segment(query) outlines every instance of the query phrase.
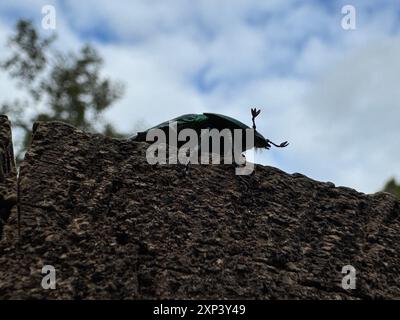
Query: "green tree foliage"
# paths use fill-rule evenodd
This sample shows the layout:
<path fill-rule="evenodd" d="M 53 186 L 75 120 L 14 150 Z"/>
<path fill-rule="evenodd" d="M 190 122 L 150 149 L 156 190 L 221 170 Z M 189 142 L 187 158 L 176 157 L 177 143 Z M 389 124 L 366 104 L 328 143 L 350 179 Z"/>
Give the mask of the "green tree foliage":
<path fill-rule="evenodd" d="M 400 199 L 400 184 L 397 184 L 395 179 L 393 178 L 386 183 L 386 184 L 383 190 L 385 192 L 386 192 L 390 193 L 394 195 Z"/>
<path fill-rule="evenodd" d="M 78 53 L 69 52 L 65 53 L 54 49 L 52 45 L 56 39 L 55 35 L 47 37 L 41 36 L 29 20 L 20 20 L 16 26 L 15 34 L 8 39 L 10 57 L 1 63 L 0 67 L 15 79 L 21 94 L 15 101 L 3 103 L 0 107 L 0 113 L 9 115 L 15 128 L 22 131 L 23 138 L 17 147 L 20 159 L 30 142 L 32 122 L 39 120 L 57 120 L 69 123 L 83 130 L 100 132 L 112 136 L 120 136 L 112 126 L 103 119 L 102 113 L 123 94 L 123 86 L 101 76 L 100 72 L 103 62 L 101 58 L 93 47 L 89 45 L 83 46 Z"/>

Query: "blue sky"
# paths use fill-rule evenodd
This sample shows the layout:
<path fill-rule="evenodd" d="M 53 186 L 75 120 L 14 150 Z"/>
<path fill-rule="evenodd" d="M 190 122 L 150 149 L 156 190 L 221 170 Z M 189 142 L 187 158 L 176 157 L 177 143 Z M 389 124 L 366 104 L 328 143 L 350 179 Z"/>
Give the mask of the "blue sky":
<path fill-rule="evenodd" d="M 225 113 L 250 124 L 250 106 L 260 107 L 262 112 L 258 119 L 258 129 L 273 141 L 290 140 L 291 146 L 283 150 L 275 149 L 256 155 L 257 162 L 278 167 L 290 173 L 300 172 L 317 180 L 330 181 L 366 192 L 376 192 L 392 175 L 400 179 L 400 134 L 398 123 L 400 117 L 398 79 L 400 72 L 400 3 L 396 1 L 373 1 L 219 0 L 186 1 L 182 0 L 123 0 L 41 1 L 5 0 L 0 3 L 0 39 L 4 48 L 4 41 L 18 18 L 31 18 L 40 26 L 42 6 L 48 4 L 56 6 L 57 19 L 58 47 L 64 50 L 75 50 L 88 41 L 96 46 L 105 60 L 104 74 L 126 83 L 126 94 L 107 113 L 107 117 L 122 131 L 132 133 L 183 113 L 214 112 Z M 341 25 L 341 7 L 348 3 L 356 8 L 356 30 L 344 30 Z M 4 75 L 0 75 L 0 87 L 6 99 L 18 93 Z M 1 50 L 0 58 L 6 54 L 6 50 Z"/>

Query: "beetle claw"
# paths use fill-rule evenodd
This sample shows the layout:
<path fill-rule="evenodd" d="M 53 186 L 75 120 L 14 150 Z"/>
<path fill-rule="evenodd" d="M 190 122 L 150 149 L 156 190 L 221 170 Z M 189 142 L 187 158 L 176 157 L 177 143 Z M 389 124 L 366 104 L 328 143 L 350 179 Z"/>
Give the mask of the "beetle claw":
<path fill-rule="evenodd" d="M 258 116 L 260 114 L 261 110 L 262 109 L 258 110 L 255 108 L 251 108 L 251 113 L 253 117 L 254 118 Z"/>
<path fill-rule="evenodd" d="M 255 120 L 256 117 L 260 114 L 261 110 L 262 109 L 257 110 L 256 108 L 251 108 L 252 119 L 253 125 L 253 129 L 256 129 Z"/>
<path fill-rule="evenodd" d="M 284 142 L 283 142 L 278 146 L 281 147 L 285 147 L 289 145 L 290 144 L 286 141 Z"/>

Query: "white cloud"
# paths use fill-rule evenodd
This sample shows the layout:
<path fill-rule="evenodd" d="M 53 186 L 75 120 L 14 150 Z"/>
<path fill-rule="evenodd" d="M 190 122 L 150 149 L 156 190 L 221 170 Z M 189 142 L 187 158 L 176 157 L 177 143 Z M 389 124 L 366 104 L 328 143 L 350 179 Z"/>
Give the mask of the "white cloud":
<path fill-rule="evenodd" d="M 110 47 L 105 47 L 101 50 L 106 62 L 104 72 L 124 82 L 126 87 L 126 93 L 124 99 L 106 113 L 109 117 L 117 126 L 120 130 L 133 133 L 135 120 L 142 120 L 151 125 L 155 125 L 169 118 L 175 117 L 183 113 L 191 113 L 200 112 L 205 109 L 200 97 L 190 85 L 186 85 L 182 83 L 181 74 L 173 72 L 165 61 L 156 59 L 158 55 L 153 56 L 146 54 L 146 51 L 138 51 L 134 48 L 126 47 L 122 48 Z"/>
<path fill-rule="evenodd" d="M 383 40 L 372 43 L 347 55 L 324 74 L 310 92 L 306 101 L 305 110 L 311 130 L 305 131 L 306 135 L 302 136 L 303 141 L 302 148 L 297 150 L 307 162 L 324 176 L 344 185 L 351 185 L 365 191 L 371 192 L 378 189 L 383 180 L 393 175 L 400 177 L 398 162 L 400 155 L 400 133 L 398 119 L 400 119 L 400 93 L 397 80 L 400 73 L 400 63 L 398 59 L 400 52 L 400 38 Z M 315 158 L 304 153 L 306 145 L 313 146 L 313 150 L 319 156 Z"/>

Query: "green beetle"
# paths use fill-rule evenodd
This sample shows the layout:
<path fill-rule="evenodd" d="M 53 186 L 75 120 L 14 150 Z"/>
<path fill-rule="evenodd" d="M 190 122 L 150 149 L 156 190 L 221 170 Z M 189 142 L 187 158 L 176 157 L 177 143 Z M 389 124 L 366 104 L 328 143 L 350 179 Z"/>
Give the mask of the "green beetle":
<path fill-rule="evenodd" d="M 201 129 L 216 129 L 220 131 L 227 129 L 232 132 L 236 129 L 243 130 L 242 137 L 242 152 L 246 151 L 250 147 L 245 143 L 246 135 L 243 133 L 250 127 L 238 120 L 225 115 L 213 113 L 205 113 L 201 114 L 185 114 L 157 125 L 130 138 L 135 141 L 146 141 L 146 136 L 149 131 L 153 129 L 159 129 L 163 131 L 168 139 L 170 123 L 172 122 L 176 122 L 178 131 L 189 128 L 195 130 L 201 138 Z M 286 147 L 289 143 L 286 141 L 278 145 L 266 138 L 256 130 L 255 119 L 259 114 L 261 110 L 256 110 L 255 108 L 251 110 L 254 133 L 254 148 L 262 148 L 269 149 L 273 145 L 281 148 Z M 178 141 L 178 147 L 182 146 L 187 141 Z"/>

